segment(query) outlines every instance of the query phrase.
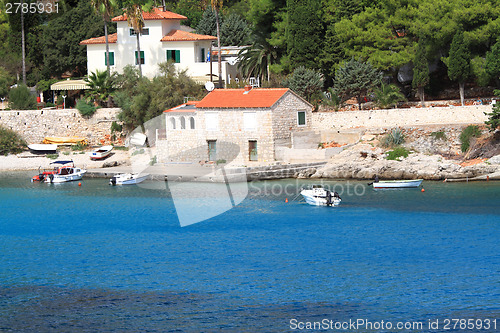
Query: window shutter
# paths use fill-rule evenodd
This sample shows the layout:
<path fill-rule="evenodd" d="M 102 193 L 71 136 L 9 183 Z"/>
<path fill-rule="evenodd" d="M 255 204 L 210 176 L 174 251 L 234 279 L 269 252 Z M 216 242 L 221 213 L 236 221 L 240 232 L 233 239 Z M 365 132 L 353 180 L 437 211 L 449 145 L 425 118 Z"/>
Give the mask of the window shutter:
<path fill-rule="evenodd" d="M 175 50 L 175 61 L 176 63 L 180 63 L 180 50 Z"/>
<path fill-rule="evenodd" d="M 114 52 L 109 52 L 110 64 L 110 66 L 114 66 L 115 64 L 114 56 Z"/>
<path fill-rule="evenodd" d="M 171 52 L 172 51 L 168 50 L 166 52 L 166 57 L 167 61 L 171 60 L 172 58 Z"/>

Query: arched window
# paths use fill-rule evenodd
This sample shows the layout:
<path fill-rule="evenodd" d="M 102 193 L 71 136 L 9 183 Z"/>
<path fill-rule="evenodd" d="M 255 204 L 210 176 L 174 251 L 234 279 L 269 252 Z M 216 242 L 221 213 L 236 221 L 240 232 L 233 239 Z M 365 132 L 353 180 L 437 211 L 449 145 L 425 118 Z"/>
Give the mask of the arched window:
<path fill-rule="evenodd" d="M 180 129 L 186 129 L 186 121 L 184 116 L 183 115 L 180 119 Z"/>
<path fill-rule="evenodd" d="M 176 121 L 174 117 L 170 117 L 170 129 L 176 129 Z"/>
<path fill-rule="evenodd" d="M 189 120 L 190 125 L 190 129 L 195 129 L 195 121 L 194 117 L 190 117 Z"/>

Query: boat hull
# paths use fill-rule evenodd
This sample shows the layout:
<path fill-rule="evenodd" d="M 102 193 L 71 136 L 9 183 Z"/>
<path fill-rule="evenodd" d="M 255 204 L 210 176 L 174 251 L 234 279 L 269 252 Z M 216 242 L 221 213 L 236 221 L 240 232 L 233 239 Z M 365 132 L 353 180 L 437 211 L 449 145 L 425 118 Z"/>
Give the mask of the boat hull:
<path fill-rule="evenodd" d="M 80 168 L 75 168 L 71 174 L 59 175 L 61 174 L 53 174 L 49 175 L 45 178 L 45 182 L 50 183 L 61 183 L 73 181 L 81 180 L 83 176 L 86 172 L 86 170 L 78 169 Z"/>
<path fill-rule="evenodd" d="M 424 179 L 417 179 L 415 180 L 402 180 L 388 181 L 384 181 L 374 182 L 373 184 L 373 188 L 412 188 L 419 187 L 423 180 Z"/>
<path fill-rule="evenodd" d="M 140 176 L 137 174 L 122 174 L 114 177 L 110 179 L 110 185 L 131 185 L 138 184 L 142 182 L 147 179 L 149 175 L 144 175 Z"/>
<path fill-rule="evenodd" d="M 89 156 L 91 160 L 98 160 L 103 159 L 107 157 L 111 154 L 111 150 L 113 149 L 113 146 L 103 146 L 89 153 Z"/>
<path fill-rule="evenodd" d="M 338 206 L 341 202 L 341 198 L 332 196 L 331 198 L 331 202 L 329 205 L 327 202 L 326 196 L 316 195 L 318 194 L 311 190 L 303 190 L 302 189 L 301 194 L 305 200 L 309 205 L 320 206 Z"/>
<path fill-rule="evenodd" d="M 36 154 L 52 154 L 56 153 L 57 149 L 57 145 L 55 144 L 29 144 L 28 147 L 31 153 Z"/>

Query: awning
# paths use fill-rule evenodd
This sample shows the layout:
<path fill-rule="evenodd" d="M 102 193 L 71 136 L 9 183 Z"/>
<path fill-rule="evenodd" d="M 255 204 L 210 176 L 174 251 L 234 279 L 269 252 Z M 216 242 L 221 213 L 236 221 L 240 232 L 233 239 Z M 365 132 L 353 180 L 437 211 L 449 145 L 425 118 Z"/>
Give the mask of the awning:
<path fill-rule="evenodd" d="M 87 82 L 83 80 L 71 80 L 67 80 L 61 81 L 51 85 L 50 88 L 52 90 L 74 90 L 89 89 Z"/>

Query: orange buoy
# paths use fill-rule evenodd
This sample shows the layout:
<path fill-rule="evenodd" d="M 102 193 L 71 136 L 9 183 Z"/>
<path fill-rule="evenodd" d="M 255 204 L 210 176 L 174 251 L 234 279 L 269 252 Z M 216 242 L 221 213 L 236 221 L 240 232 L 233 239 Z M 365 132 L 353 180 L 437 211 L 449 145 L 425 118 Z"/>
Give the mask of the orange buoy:
<path fill-rule="evenodd" d="M 288 203 L 288 198 L 286 198 L 285 201 L 285 203 Z"/>
<path fill-rule="evenodd" d="M 82 185 L 80 181 L 78 184 L 78 186 L 81 186 Z"/>
<path fill-rule="evenodd" d="M 422 187 L 421 192 L 425 192 L 425 189 L 423 188 Z"/>

